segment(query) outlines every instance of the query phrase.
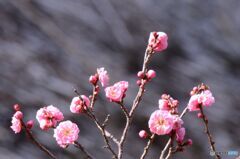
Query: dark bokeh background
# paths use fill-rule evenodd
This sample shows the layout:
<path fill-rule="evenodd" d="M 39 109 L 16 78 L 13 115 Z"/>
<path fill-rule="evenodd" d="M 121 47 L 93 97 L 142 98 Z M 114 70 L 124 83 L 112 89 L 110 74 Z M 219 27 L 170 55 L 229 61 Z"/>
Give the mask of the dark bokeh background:
<path fill-rule="evenodd" d="M 103 141 L 93 123 L 83 116 L 72 115 L 69 110 L 69 103 L 74 95 L 73 88 L 78 88 L 81 94 L 88 94 L 92 91 L 87 78 L 99 67 L 104 66 L 111 75 L 111 83 L 121 80 L 129 80 L 130 88 L 127 94 L 126 103 L 128 107 L 136 94 L 136 73 L 141 67 L 143 56 L 150 31 L 165 31 L 169 36 L 169 50 L 155 56 L 151 61 L 150 68 L 156 69 L 157 77 L 147 87 L 147 91 L 141 104 L 127 140 L 128 145 L 124 158 L 129 159 L 138 158 L 146 142 L 138 138 L 137 134 L 142 128 L 146 128 L 149 115 L 157 108 L 157 101 L 162 93 L 169 93 L 175 98 L 179 99 L 181 103 L 180 110 L 188 103 L 189 93 L 193 86 L 203 82 L 209 85 L 216 98 L 216 105 L 206 110 L 210 122 L 211 130 L 216 140 L 217 150 L 221 151 L 236 150 L 240 151 L 239 123 L 240 119 L 239 95 L 240 77 L 240 0 L 201 1 L 185 0 L 180 1 L 176 0 L 84 0 L 0 0 L 0 159 L 38 159 L 47 157 L 28 141 L 23 133 L 16 135 L 9 129 L 11 117 L 13 113 L 12 106 L 16 102 L 22 104 L 25 119 L 35 119 L 35 113 L 42 106 L 52 104 L 60 108 L 65 113 L 65 119 L 70 119 L 78 123 L 81 130 L 79 141 L 92 153 L 99 159 L 109 158 L 108 152 L 102 149 Z M 174 158 L 187 158 L 206 159 L 210 158 L 207 139 L 203 132 L 203 124 L 196 118 L 196 114 L 192 113 L 187 115 L 184 119 L 187 130 L 187 136 L 193 139 L 194 145 L 181 154 L 177 154 Z M 124 118 L 117 105 L 107 102 L 103 93 L 96 105 L 96 111 L 99 118 L 103 120 L 107 113 L 112 113 L 110 130 L 117 136 L 121 133 L 124 122 Z M 65 150 L 58 147 L 52 135 L 53 131 L 41 132 L 37 123 L 33 131 L 40 141 L 46 145 L 61 159 L 69 159 L 82 158 L 80 152 L 71 146 Z M 149 159 L 157 159 L 165 142 L 164 138 L 158 138 L 148 156 Z M 224 159 L 234 157 L 223 156 Z"/>

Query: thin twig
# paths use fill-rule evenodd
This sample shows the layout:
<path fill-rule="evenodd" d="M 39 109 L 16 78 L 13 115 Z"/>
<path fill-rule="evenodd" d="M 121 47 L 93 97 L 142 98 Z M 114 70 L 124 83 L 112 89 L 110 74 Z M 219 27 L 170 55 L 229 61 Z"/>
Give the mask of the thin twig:
<path fill-rule="evenodd" d="M 140 158 L 140 159 L 144 159 L 146 156 L 152 143 L 153 143 L 155 136 L 155 134 L 152 134 L 148 141 L 146 147 L 145 145 L 144 150 Z"/>
<path fill-rule="evenodd" d="M 23 121 L 21 119 L 21 124 L 23 127 L 29 139 L 41 150 L 46 153 L 49 157 L 53 159 L 57 159 L 57 157 L 53 154 L 44 146 L 36 140 L 32 133 L 27 127 Z"/>
<path fill-rule="evenodd" d="M 205 127 L 205 132 L 207 135 L 211 150 L 213 151 L 216 159 L 221 159 L 221 158 L 217 153 L 214 145 L 215 143 L 213 140 L 213 139 L 208 126 L 208 121 L 203 111 L 203 108 L 201 103 L 199 106 L 201 114 L 202 114 L 202 119 L 204 123 Z"/>
<path fill-rule="evenodd" d="M 170 146 L 169 151 L 165 159 L 169 159 L 172 153 L 172 146 L 171 148 Z"/>
<path fill-rule="evenodd" d="M 88 116 L 93 120 L 97 127 L 101 132 L 102 135 L 104 139 L 104 141 L 106 145 L 105 147 L 112 153 L 114 159 L 117 159 L 117 155 L 112 148 L 109 141 L 107 136 L 106 134 L 105 127 L 100 124 L 100 123 L 94 114 L 90 111 L 88 111 Z M 110 134 L 109 131 L 108 134 Z M 110 136 L 112 136 L 111 134 Z"/>
<path fill-rule="evenodd" d="M 93 158 L 85 149 L 79 142 L 75 141 L 74 144 L 74 146 L 78 148 L 86 155 L 87 159 L 93 159 Z"/>
<path fill-rule="evenodd" d="M 119 142 L 118 149 L 118 159 L 120 159 L 122 158 L 123 148 L 124 143 L 126 139 L 127 134 L 130 127 L 130 125 L 132 121 L 134 113 L 140 102 L 142 98 L 145 88 L 144 89 L 146 82 L 142 82 L 141 86 L 140 86 L 137 94 L 133 102 L 131 109 L 129 113 L 129 117 L 126 118 L 126 122 L 121 138 Z M 152 54 L 152 51 L 151 51 L 147 48 L 145 52 L 143 65 L 142 70 L 145 74 L 146 72 L 146 67 Z"/>
<path fill-rule="evenodd" d="M 123 102 L 118 102 L 119 106 L 120 104 L 121 109 L 124 113 L 127 119 L 128 117 L 129 119 L 129 113 L 127 109 L 123 104 Z"/>
<path fill-rule="evenodd" d="M 161 154 L 159 158 L 160 159 L 164 159 L 164 156 L 167 150 L 171 143 L 171 137 L 166 144 L 164 148 L 161 152 Z M 188 111 L 188 107 L 186 106 L 182 113 L 181 112 L 180 118 L 182 118 Z"/>
<path fill-rule="evenodd" d="M 97 93 L 97 85 L 94 85 L 93 88 L 92 96 L 90 105 L 90 109 L 88 108 L 86 108 L 86 113 L 88 117 L 93 120 L 97 127 L 100 131 L 104 139 L 104 141 L 106 145 L 105 147 L 112 153 L 114 159 L 117 159 L 117 155 L 112 148 L 110 144 L 108 139 L 112 139 L 116 144 L 118 144 L 117 139 L 116 141 L 112 134 L 110 133 L 109 132 L 105 130 L 105 126 L 106 126 L 103 122 L 103 124 L 100 123 L 92 111 L 96 100 L 97 95 L 96 91 Z M 75 88 L 74 91 L 79 97 L 80 98 L 81 98 L 79 93 Z M 105 119 L 104 123 L 106 121 Z M 108 137 L 107 135 L 108 133 Z"/>

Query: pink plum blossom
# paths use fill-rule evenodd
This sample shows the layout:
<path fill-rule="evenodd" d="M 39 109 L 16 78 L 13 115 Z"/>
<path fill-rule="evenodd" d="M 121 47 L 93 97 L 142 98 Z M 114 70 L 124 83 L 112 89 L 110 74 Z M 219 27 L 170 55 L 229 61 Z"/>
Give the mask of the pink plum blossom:
<path fill-rule="evenodd" d="M 161 110 L 165 110 L 169 111 L 171 109 L 168 104 L 168 100 L 164 99 L 159 99 L 158 104 L 159 102 L 159 109 Z"/>
<path fill-rule="evenodd" d="M 12 123 L 11 127 L 10 127 L 15 133 L 16 134 L 21 132 L 22 128 L 21 120 L 23 116 L 22 112 L 18 111 L 13 115 L 12 119 L 11 123 Z"/>
<path fill-rule="evenodd" d="M 151 132 L 156 134 L 159 135 L 163 135 L 168 134 L 172 131 L 174 124 L 174 117 L 167 111 L 159 110 L 155 110 L 151 115 L 148 124 Z"/>
<path fill-rule="evenodd" d="M 196 94 L 192 96 L 191 97 L 189 101 L 188 106 L 189 111 L 194 111 L 201 110 L 199 108 L 199 104 L 198 100 L 199 98 L 199 94 Z"/>
<path fill-rule="evenodd" d="M 109 76 L 106 70 L 102 67 L 103 68 L 98 68 L 97 71 L 99 78 L 100 81 L 102 85 L 102 87 L 106 87 L 108 85 L 109 81 Z"/>
<path fill-rule="evenodd" d="M 81 113 L 85 111 L 86 109 L 85 107 L 87 106 L 88 107 L 90 106 L 90 102 L 89 98 L 84 95 L 81 95 L 81 97 L 82 99 L 78 98 L 80 97 L 74 97 L 72 100 L 70 107 L 70 111 L 73 113 Z"/>
<path fill-rule="evenodd" d="M 148 43 L 149 43 L 148 45 L 155 51 L 159 52 L 165 50 L 167 48 L 168 44 L 167 39 L 168 41 L 168 37 L 166 33 L 162 32 L 151 32 L 150 35 Z"/>
<path fill-rule="evenodd" d="M 126 81 L 121 81 L 116 83 L 112 86 L 110 86 L 106 88 L 105 89 L 106 96 L 110 101 L 115 102 L 121 102 L 125 95 L 126 90 L 127 92 L 128 86 L 128 82 Z"/>
<path fill-rule="evenodd" d="M 185 135 L 185 128 L 179 128 L 181 129 L 177 129 L 176 132 L 176 140 L 181 143 L 183 142 Z"/>
<path fill-rule="evenodd" d="M 50 128 L 56 127 L 57 123 L 58 122 L 62 121 L 64 118 L 64 117 L 61 111 L 57 108 L 51 105 L 46 107 L 41 108 L 37 111 L 36 118 L 38 121 L 40 125 L 40 128 L 44 130 L 48 130 Z"/>
<path fill-rule="evenodd" d="M 201 109 L 199 107 L 201 103 L 203 107 L 204 106 L 210 106 L 215 102 L 215 98 L 212 95 L 211 91 L 210 90 L 206 90 L 200 93 L 201 94 L 196 94 L 192 95 L 189 101 L 188 105 L 188 109 L 191 111 L 196 111 Z"/>
<path fill-rule="evenodd" d="M 203 91 L 200 95 L 200 96 L 198 100 L 199 103 L 202 103 L 203 106 L 211 106 L 214 102 L 215 104 L 215 99 L 212 94 L 210 90 L 207 90 Z"/>
<path fill-rule="evenodd" d="M 78 139 L 78 135 L 80 131 L 77 125 L 74 123 L 68 120 L 68 121 L 61 122 L 54 130 L 54 137 L 59 145 L 61 146 L 59 147 L 65 148 L 70 144 L 74 144 L 74 142 Z"/>

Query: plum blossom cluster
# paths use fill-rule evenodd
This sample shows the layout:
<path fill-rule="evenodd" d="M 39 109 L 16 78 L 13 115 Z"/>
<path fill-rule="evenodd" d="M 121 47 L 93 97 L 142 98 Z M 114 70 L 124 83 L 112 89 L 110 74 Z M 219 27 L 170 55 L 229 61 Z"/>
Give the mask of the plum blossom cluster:
<path fill-rule="evenodd" d="M 52 105 L 49 106 L 41 108 L 37 111 L 36 118 L 40 125 L 40 128 L 44 130 L 49 130 L 47 129 L 52 128 L 56 127 L 57 123 L 63 120 L 64 118 L 63 113 L 57 108 Z"/>
<path fill-rule="evenodd" d="M 110 85 L 109 86 L 110 80 L 108 72 L 104 67 L 98 68 L 95 73 L 89 77 L 89 81 L 93 89 L 91 95 L 81 95 L 75 89 L 76 96 L 74 96 L 69 104 L 70 112 L 76 115 L 85 115 L 92 120 L 100 131 L 106 145 L 104 146 L 111 154 L 113 159 L 122 159 L 123 157 L 124 147 L 129 129 L 133 121 L 135 112 L 138 107 L 143 95 L 146 90 L 145 85 L 156 77 L 156 71 L 147 68 L 150 59 L 155 53 L 164 51 L 168 46 L 168 37 L 166 33 L 162 32 L 151 32 L 149 38 L 144 58 L 142 70 L 137 73 L 138 78 L 136 82 L 139 87 L 138 92 L 130 108 L 125 106 L 124 99 L 129 86 L 129 82 L 123 80 Z M 155 137 L 165 135 L 169 137 L 169 141 L 166 144 L 160 155 L 160 159 L 167 159 L 174 153 L 183 151 L 186 146 L 192 145 L 192 139 L 185 139 L 186 130 L 182 118 L 188 111 L 200 111 L 200 115 L 204 122 L 206 127 L 206 131 L 212 151 L 215 151 L 214 143 L 207 124 L 207 119 L 203 111 L 203 107 L 210 107 L 215 101 L 215 100 L 208 86 L 202 84 L 192 89 L 191 93 L 191 97 L 187 106 L 180 115 L 178 109 L 179 101 L 164 93 L 158 101 L 158 108 L 150 116 L 148 121 L 149 133 L 145 130 L 141 130 L 139 133 L 140 138 L 149 139 L 140 158 L 141 159 L 145 158 L 152 143 Z M 65 148 L 71 145 L 73 145 L 81 150 L 85 154 L 86 158 L 92 159 L 93 158 L 83 146 L 78 142 L 80 130 L 77 124 L 69 120 L 62 121 L 65 119 L 63 114 L 57 107 L 50 105 L 39 109 L 36 114 L 36 118 L 39 124 L 40 130 L 47 131 L 53 128 L 53 136 L 60 147 Z M 101 90 L 100 89 L 104 90 L 107 101 L 120 105 L 121 110 L 125 114 L 126 120 L 125 126 L 120 137 L 116 138 L 113 134 L 108 131 L 106 127 L 110 115 L 108 115 L 102 123 L 95 114 L 94 105 Z M 34 121 L 30 120 L 25 124 L 20 106 L 16 104 L 14 107 L 15 112 L 12 118 L 11 124 L 12 122 L 11 128 L 15 133 L 19 133 L 24 129 L 29 138 L 43 151 L 51 158 L 56 159 L 56 156 L 51 153 L 48 149 L 36 140 L 31 131 L 34 125 Z M 117 148 L 117 152 L 112 147 L 111 143 L 115 143 Z M 168 149 L 168 155 L 164 158 L 166 152 Z M 216 159 L 220 159 L 220 157 L 216 155 Z"/>
<path fill-rule="evenodd" d="M 178 113 L 178 109 L 177 109 L 179 104 L 178 100 L 173 99 L 170 95 L 164 94 L 163 94 L 159 100 L 159 109 L 154 111 L 151 115 L 149 120 L 148 123 L 149 128 L 151 133 L 159 135 L 167 135 L 171 136 L 171 139 L 175 139 L 178 145 L 177 146 L 176 151 L 183 150 L 183 146 L 191 145 L 193 140 L 189 139 L 184 142 L 185 133 L 185 129 L 183 126 L 183 121 L 180 117 Z"/>
<path fill-rule="evenodd" d="M 215 99 L 212 94 L 210 90 L 209 91 L 209 87 L 203 84 L 202 84 L 198 86 L 193 88 L 193 89 L 190 94 L 191 94 L 191 97 L 188 104 L 188 109 L 191 111 L 198 111 L 200 110 L 200 106 L 208 107 L 212 105 L 214 102 L 215 104 Z"/>
<path fill-rule="evenodd" d="M 74 144 L 75 140 L 76 142 L 78 138 L 78 135 L 80 131 L 77 125 L 74 123 L 68 120 L 69 121 L 63 121 L 64 117 L 62 112 L 56 107 L 52 105 L 49 106 L 41 108 L 37 111 L 36 118 L 38 121 L 41 129 L 43 130 L 47 130 L 51 128 L 54 128 L 54 135 L 53 135 L 60 147 L 65 148 L 70 144 Z M 75 102 L 74 104 L 79 104 L 79 102 Z M 72 111 L 72 109 L 70 106 L 70 110 Z M 78 109 L 74 109 L 74 110 L 78 110 L 79 113 L 79 110 Z"/>

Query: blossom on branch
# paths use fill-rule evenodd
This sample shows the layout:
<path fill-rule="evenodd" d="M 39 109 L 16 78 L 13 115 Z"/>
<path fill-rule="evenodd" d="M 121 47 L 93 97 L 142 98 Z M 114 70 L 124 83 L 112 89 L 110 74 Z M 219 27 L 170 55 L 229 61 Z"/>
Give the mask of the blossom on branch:
<path fill-rule="evenodd" d="M 106 70 L 102 67 L 103 68 L 98 68 L 97 71 L 97 75 L 98 73 L 99 80 L 101 83 L 102 87 L 106 87 L 108 85 L 109 81 L 109 76 Z"/>
<path fill-rule="evenodd" d="M 212 94 L 210 90 L 205 90 L 200 93 L 201 94 L 196 94 L 192 95 L 189 101 L 188 105 L 188 109 L 191 111 L 197 111 L 201 109 L 199 108 L 200 104 L 203 106 L 209 107 L 210 106 L 214 103 L 215 103 L 215 99 Z"/>
<path fill-rule="evenodd" d="M 50 128 L 56 127 L 57 123 L 58 122 L 62 121 L 64 118 L 64 117 L 61 111 L 57 108 L 52 105 L 49 106 L 41 108 L 37 111 L 36 118 L 38 121 L 40 125 L 40 128 L 44 130 L 48 130 Z"/>
<path fill-rule="evenodd" d="M 168 38 L 167 34 L 163 32 L 151 32 L 150 35 L 148 43 L 148 46 L 154 51 L 158 52 L 162 51 L 166 49 L 168 45 L 168 41 L 167 43 Z"/>
<path fill-rule="evenodd" d="M 158 135 L 164 135 L 168 134 L 172 131 L 174 124 L 174 119 L 173 115 L 172 115 L 167 111 L 159 110 L 155 110 L 151 115 L 148 124 L 151 132 Z"/>
<path fill-rule="evenodd" d="M 81 100 L 78 96 L 73 98 L 70 106 L 70 111 L 73 113 L 80 113 L 84 112 L 87 108 L 85 108 L 90 106 L 90 101 L 88 97 L 84 95 L 81 95 Z"/>
<path fill-rule="evenodd" d="M 13 115 L 11 123 L 12 123 L 11 127 L 10 127 L 15 133 L 16 134 L 21 132 L 22 128 L 21 120 L 23 117 L 23 113 L 20 111 L 15 111 L 17 112 Z"/>
<path fill-rule="evenodd" d="M 60 147 L 65 148 L 70 144 L 74 144 L 74 142 L 78 139 L 78 135 L 80 131 L 77 125 L 74 123 L 68 120 L 68 121 L 61 122 L 54 130 L 54 137 L 59 145 Z"/>
<path fill-rule="evenodd" d="M 112 86 L 108 86 L 110 87 L 105 88 L 106 97 L 112 102 L 121 102 L 122 100 L 125 96 L 125 94 L 128 88 L 128 82 L 126 81 L 121 81 L 116 83 Z"/>

